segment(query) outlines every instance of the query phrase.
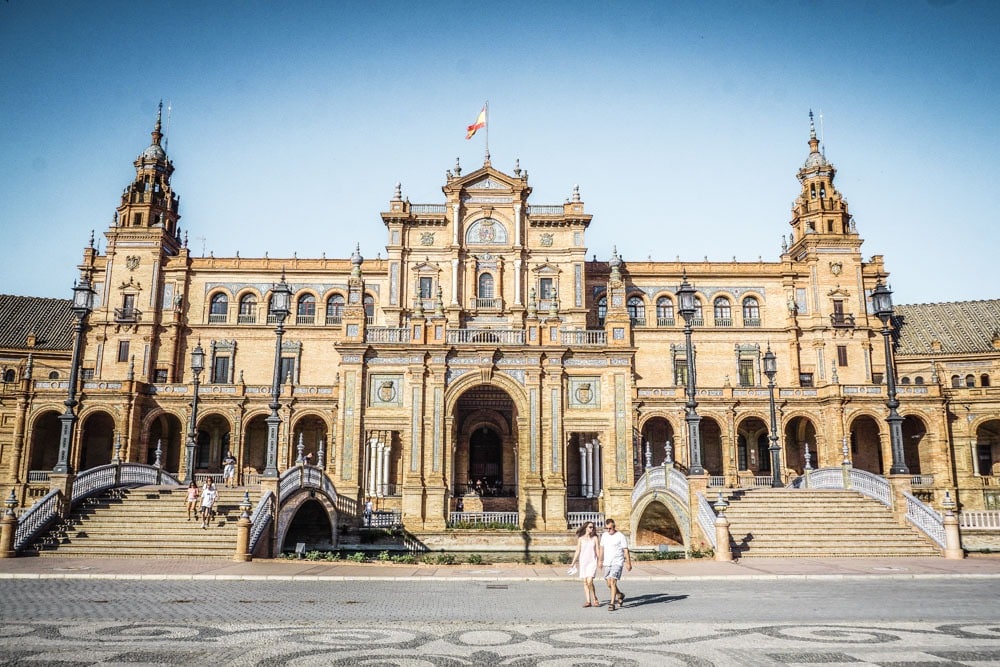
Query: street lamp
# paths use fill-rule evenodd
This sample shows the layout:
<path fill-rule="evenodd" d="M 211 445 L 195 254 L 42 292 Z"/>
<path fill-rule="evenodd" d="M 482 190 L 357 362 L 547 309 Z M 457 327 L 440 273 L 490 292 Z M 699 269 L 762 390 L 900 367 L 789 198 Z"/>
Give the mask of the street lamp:
<path fill-rule="evenodd" d="M 84 277 L 80 282 L 74 285 L 73 292 L 73 303 L 71 310 L 76 318 L 75 331 L 75 339 L 72 357 L 67 399 L 63 402 L 67 409 L 59 418 L 61 422 L 61 430 L 57 462 L 52 472 L 56 474 L 72 474 L 72 467 L 69 462 L 69 452 L 72 442 L 75 423 L 77 418 L 74 412 L 74 407 L 78 404 L 76 397 L 80 357 L 80 350 L 83 342 L 84 320 L 92 312 L 95 293 L 88 278 Z"/>
<path fill-rule="evenodd" d="M 783 485 L 780 474 L 780 448 L 778 442 L 776 411 L 774 397 L 775 377 L 777 370 L 776 356 L 769 345 L 763 359 L 764 373 L 768 378 L 770 413 L 770 429 L 769 438 L 770 442 L 769 449 L 771 459 L 772 477 L 771 488 L 781 488 Z"/>
<path fill-rule="evenodd" d="M 903 418 L 897 411 L 899 404 L 896 393 L 895 375 L 889 325 L 893 314 L 892 291 L 879 279 L 872 293 L 872 298 L 875 314 L 883 322 L 882 333 L 884 340 L 888 397 L 887 406 L 889 410 L 888 421 L 892 456 L 891 474 L 908 474 L 909 470 L 905 463 L 905 455 L 903 446 L 902 427 Z"/>
<path fill-rule="evenodd" d="M 270 313 L 276 322 L 276 346 L 270 407 L 271 413 L 265 420 L 268 428 L 266 462 L 263 477 L 268 478 L 278 478 L 278 473 L 276 461 L 277 453 L 278 432 L 281 421 L 278 411 L 280 407 L 279 399 L 281 382 L 281 370 L 280 366 L 282 341 L 284 330 L 283 324 L 290 312 L 292 291 L 285 279 L 285 275 L 283 270 L 280 282 L 272 287 L 270 306 Z"/>
<path fill-rule="evenodd" d="M 695 388 L 696 382 L 692 341 L 692 320 L 695 314 L 697 303 L 695 295 L 696 291 L 688 281 L 685 272 L 682 278 L 682 282 L 676 291 L 678 302 L 678 311 L 683 318 L 685 323 L 684 329 L 686 349 L 686 369 L 687 373 L 686 394 L 686 419 L 690 452 L 690 464 L 689 474 L 694 475 L 706 474 L 701 462 L 700 425 L 700 418 L 696 411 Z"/>
<path fill-rule="evenodd" d="M 200 373 L 205 369 L 205 355 L 199 341 L 191 354 L 191 368 L 193 375 L 193 397 L 188 436 L 186 447 L 186 467 L 184 483 L 189 483 L 194 480 L 195 456 L 197 441 L 197 420 L 200 377 Z M 159 462 L 159 452 L 157 460 Z"/>

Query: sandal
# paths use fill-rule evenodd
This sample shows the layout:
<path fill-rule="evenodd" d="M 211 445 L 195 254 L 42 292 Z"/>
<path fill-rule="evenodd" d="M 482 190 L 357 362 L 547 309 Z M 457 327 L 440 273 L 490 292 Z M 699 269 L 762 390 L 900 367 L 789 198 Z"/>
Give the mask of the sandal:
<path fill-rule="evenodd" d="M 587 608 L 592 606 L 593 605 L 589 602 L 588 602 L 584 604 L 583 603 L 582 607 Z"/>

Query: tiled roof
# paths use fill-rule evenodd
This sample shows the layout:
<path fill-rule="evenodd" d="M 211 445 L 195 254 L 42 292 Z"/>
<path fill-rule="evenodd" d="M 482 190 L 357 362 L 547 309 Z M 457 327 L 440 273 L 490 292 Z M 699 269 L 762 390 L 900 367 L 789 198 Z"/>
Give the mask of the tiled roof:
<path fill-rule="evenodd" d="M 36 338 L 34 349 L 45 350 L 72 350 L 74 317 L 71 308 L 72 302 L 68 299 L 30 297 L 0 294 L 0 348 L 28 350 L 28 334 L 34 334 Z"/>
<path fill-rule="evenodd" d="M 898 331 L 896 354 L 905 355 L 959 354 L 995 352 L 993 340 L 1000 330 L 1000 300 L 984 300 L 942 303 L 905 305 L 896 306 L 894 320 Z M 939 351 L 932 348 L 935 341 L 940 343 Z"/>

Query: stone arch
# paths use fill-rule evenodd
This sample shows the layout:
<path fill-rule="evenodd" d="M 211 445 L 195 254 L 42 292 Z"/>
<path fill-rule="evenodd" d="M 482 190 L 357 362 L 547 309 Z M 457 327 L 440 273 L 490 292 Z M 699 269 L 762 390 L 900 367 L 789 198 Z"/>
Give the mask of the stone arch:
<path fill-rule="evenodd" d="M 677 432 L 669 418 L 665 415 L 659 414 L 652 414 L 643 418 L 639 425 L 642 442 L 642 456 L 641 467 L 645 467 L 645 459 L 646 443 L 648 443 L 651 456 L 651 466 L 663 465 L 667 457 L 666 442 L 670 442 L 671 461 L 676 461 Z"/>
<path fill-rule="evenodd" d="M 642 498 L 633 509 L 630 520 L 633 528 L 630 542 L 632 546 L 682 546 L 690 543 L 689 525 L 690 521 L 678 501 L 666 492 L 655 490 Z"/>
<path fill-rule="evenodd" d="M 977 424 L 975 430 L 976 468 L 980 476 L 1000 476 L 1000 419 L 993 418 L 984 420 Z"/>
<path fill-rule="evenodd" d="M 782 437 L 779 441 L 783 469 L 793 471 L 797 475 L 801 475 L 805 467 L 805 455 L 808 447 L 810 454 L 810 465 L 814 468 L 818 467 L 817 448 L 817 434 L 816 423 L 812 416 L 802 415 L 796 415 L 789 418 L 786 422 L 782 432 Z"/>
<path fill-rule="evenodd" d="M 58 452 L 61 430 L 60 411 L 52 408 L 38 411 L 32 420 L 29 444 L 29 453 L 27 459 L 28 471 L 51 471 L 56 465 L 58 461 Z"/>
<path fill-rule="evenodd" d="M 334 550 L 337 546 L 338 518 L 336 500 L 320 489 L 312 488 L 302 488 L 292 494 L 283 501 L 276 523 L 274 555 L 280 554 L 284 549 L 293 549 L 298 542 L 306 542 L 306 548 Z M 328 538 L 328 542 L 323 542 L 323 537 Z M 318 540 L 311 543 L 310 538 Z"/>
<path fill-rule="evenodd" d="M 849 425 L 852 467 L 880 475 L 884 475 L 885 465 L 881 440 L 881 426 L 880 421 L 868 413 L 861 413 L 852 417 Z"/>
<path fill-rule="evenodd" d="M 324 415 L 317 411 L 309 410 L 296 415 L 292 422 L 291 428 L 292 440 L 285 466 L 289 467 L 297 463 L 298 455 L 298 446 L 301 438 L 303 446 L 303 455 L 310 454 L 310 463 L 315 464 L 318 459 L 318 451 L 322 440 L 325 453 L 325 458 L 329 459 L 329 425 Z"/>
<path fill-rule="evenodd" d="M 159 410 L 145 418 L 143 422 L 138 451 L 135 454 L 136 460 L 152 465 L 155 461 L 158 440 L 160 442 L 161 452 L 160 464 L 162 469 L 174 473 L 179 472 L 187 437 L 185 424 L 181 417 L 172 412 L 164 410 Z"/>
<path fill-rule="evenodd" d="M 80 419 L 80 437 L 77 469 L 81 471 L 112 463 L 116 425 L 115 418 L 108 412 L 99 408 L 88 412 Z"/>
<path fill-rule="evenodd" d="M 453 445 L 451 449 L 451 475 L 455 494 L 474 493 L 483 496 L 512 496 L 519 482 L 517 427 L 520 413 L 512 396 L 496 383 L 479 383 L 467 388 L 458 399 L 449 415 L 452 419 Z"/>
<path fill-rule="evenodd" d="M 222 413 L 217 411 L 209 411 L 198 417 L 197 435 L 194 459 L 194 464 L 195 471 L 215 473 L 221 472 L 221 462 L 227 452 L 231 447 L 230 437 L 233 429 L 233 425 L 230 419 Z"/>
<path fill-rule="evenodd" d="M 914 414 L 904 415 L 902 427 L 904 458 L 910 473 L 914 475 L 928 474 L 933 471 L 933 454 L 929 449 L 930 440 L 926 439 L 927 433 L 926 421 L 920 416 Z"/>
<path fill-rule="evenodd" d="M 743 471 L 749 471 L 755 474 L 767 474 L 772 472 L 771 459 L 769 449 L 770 443 L 769 436 L 770 432 L 769 417 L 751 413 L 742 417 L 736 426 L 737 434 L 737 469 Z"/>
<path fill-rule="evenodd" d="M 724 474 L 725 460 L 723 442 L 724 430 L 721 421 L 712 416 L 702 416 L 699 426 L 699 430 L 702 453 L 702 464 L 708 474 L 716 476 Z"/>
<path fill-rule="evenodd" d="M 266 419 L 270 413 L 261 409 L 249 414 L 244 418 L 243 437 L 239 452 L 234 452 L 238 460 L 238 468 L 242 470 L 263 473 L 266 463 L 267 441 L 267 428 Z"/>

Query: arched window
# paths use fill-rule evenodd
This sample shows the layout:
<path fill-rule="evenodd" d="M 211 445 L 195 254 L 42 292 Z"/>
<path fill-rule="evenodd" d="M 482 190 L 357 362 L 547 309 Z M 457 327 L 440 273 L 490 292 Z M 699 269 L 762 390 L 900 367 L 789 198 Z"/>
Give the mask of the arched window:
<path fill-rule="evenodd" d="M 598 326 L 603 326 L 605 322 L 607 311 L 607 299 L 606 295 L 600 297 L 597 302 L 597 308 Z"/>
<path fill-rule="evenodd" d="M 326 310 L 326 324 L 340 324 L 342 320 L 343 312 L 345 301 L 344 296 L 339 294 L 334 294 L 327 299 Z"/>
<path fill-rule="evenodd" d="M 970 388 L 975 387 L 975 376 L 971 374 L 968 374 L 965 379 L 965 386 Z"/>
<path fill-rule="evenodd" d="M 296 324 L 311 324 L 315 323 L 316 302 L 314 296 L 310 294 L 305 294 L 298 299 L 296 315 Z"/>
<path fill-rule="evenodd" d="M 240 299 L 239 303 L 238 324 L 252 324 L 256 322 L 257 306 L 257 300 L 255 294 L 245 294 Z"/>
<path fill-rule="evenodd" d="M 669 298 L 664 296 L 658 298 L 656 304 L 657 326 L 673 326 L 675 322 L 674 319 L 674 306 L 673 301 Z"/>
<path fill-rule="evenodd" d="M 917 385 L 923 385 L 924 383 L 924 378 L 921 376 L 916 376 L 914 379 L 914 384 Z"/>
<path fill-rule="evenodd" d="M 742 301 L 743 323 L 744 327 L 757 327 L 761 326 L 759 302 L 757 298 L 752 296 L 748 296 Z"/>
<path fill-rule="evenodd" d="M 980 385 L 983 387 L 991 387 L 990 380 L 990 376 L 987 374 L 982 374 L 980 378 Z"/>
<path fill-rule="evenodd" d="M 730 301 L 725 297 L 720 296 L 715 299 L 713 304 L 714 312 L 715 326 L 732 326 L 732 317 Z"/>
<path fill-rule="evenodd" d="M 374 297 L 370 295 L 365 295 L 363 301 L 367 324 L 374 324 L 375 320 L 375 304 Z"/>
<path fill-rule="evenodd" d="M 228 298 L 226 294 L 218 293 L 211 297 L 210 304 L 209 323 L 225 323 L 227 319 L 228 309 Z"/>
<path fill-rule="evenodd" d="M 56 380 L 59 379 L 59 375 L 58 371 L 51 371 L 48 375 L 48 379 L 52 380 Z"/>
<path fill-rule="evenodd" d="M 13 383 L 15 380 L 15 371 L 12 369 L 6 369 L 3 374 L 3 383 Z"/>
<path fill-rule="evenodd" d="M 704 326 L 703 305 L 700 299 L 696 298 L 695 301 L 695 312 L 693 318 L 692 325 Z"/>
<path fill-rule="evenodd" d="M 951 384 L 952 388 L 957 388 L 961 387 L 961 379 L 958 375 L 955 375 L 951 376 Z"/>
<path fill-rule="evenodd" d="M 645 326 L 645 308 L 643 298 L 637 295 L 634 295 L 627 298 L 627 302 L 626 303 L 629 316 L 634 326 Z"/>
<path fill-rule="evenodd" d="M 494 298 L 494 280 L 492 274 L 483 272 L 485 273 L 480 274 L 478 284 L 478 297 L 482 299 L 490 299 Z"/>
<path fill-rule="evenodd" d="M 900 381 L 901 386 L 902 385 L 909 385 L 910 383 L 910 378 L 908 377 L 902 377 Z"/>

